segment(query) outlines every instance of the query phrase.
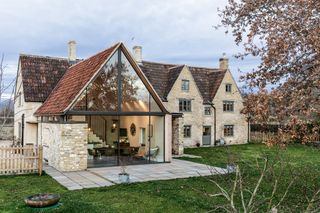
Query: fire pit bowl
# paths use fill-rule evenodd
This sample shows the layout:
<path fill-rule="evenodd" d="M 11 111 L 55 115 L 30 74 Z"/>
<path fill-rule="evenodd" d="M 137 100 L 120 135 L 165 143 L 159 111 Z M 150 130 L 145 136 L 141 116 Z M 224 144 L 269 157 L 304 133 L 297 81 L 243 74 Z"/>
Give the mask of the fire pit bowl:
<path fill-rule="evenodd" d="M 41 208 L 50 206 L 54 205 L 59 202 L 60 198 L 60 195 L 56 194 L 43 193 L 41 194 L 37 194 L 29 196 L 27 196 L 24 200 L 27 205 L 31 207 L 37 208 Z"/>

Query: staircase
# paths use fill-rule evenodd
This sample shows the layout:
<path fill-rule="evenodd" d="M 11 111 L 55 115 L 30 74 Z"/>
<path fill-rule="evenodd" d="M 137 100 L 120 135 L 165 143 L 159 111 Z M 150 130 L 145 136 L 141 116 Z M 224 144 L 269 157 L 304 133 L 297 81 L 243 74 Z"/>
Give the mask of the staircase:
<path fill-rule="evenodd" d="M 96 148 L 99 147 L 103 147 L 102 146 L 104 142 L 101 138 L 96 135 L 91 129 L 88 133 L 88 145 L 93 144 L 94 144 L 95 149 Z"/>

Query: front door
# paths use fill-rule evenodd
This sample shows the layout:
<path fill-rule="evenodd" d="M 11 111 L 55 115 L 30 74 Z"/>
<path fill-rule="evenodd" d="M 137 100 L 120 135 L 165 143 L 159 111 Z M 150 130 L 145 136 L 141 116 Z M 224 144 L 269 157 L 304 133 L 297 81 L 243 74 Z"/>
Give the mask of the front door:
<path fill-rule="evenodd" d="M 203 131 L 202 144 L 205 145 L 211 145 L 211 126 L 203 126 Z"/>

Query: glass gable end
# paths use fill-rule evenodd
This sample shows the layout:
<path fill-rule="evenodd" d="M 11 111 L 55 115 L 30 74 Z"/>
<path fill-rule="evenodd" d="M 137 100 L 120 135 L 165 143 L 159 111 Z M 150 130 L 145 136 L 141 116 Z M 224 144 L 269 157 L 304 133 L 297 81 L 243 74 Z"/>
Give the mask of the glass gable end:
<path fill-rule="evenodd" d="M 121 75 L 122 100 L 121 109 L 124 112 L 150 112 L 148 111 L 155 112 L 162 112 L 158 106 L 155 102 L 153 98 L 144 84 L 133 68 L 132 66 L 123 53 L 121 53 L 121 60 L 122 64 Z"/>
<path fill-rule="evenodd" d="M 135 112 L 162 112 L 158 105 L 149 92 L 147 88 L 140 78 L 123 52 L 119 50 L 118 49 L 104 66 L 103 66 L 98 75 L 86 88 L 72 107 L 70 111 L 85 112 L 83 111 L 92 112 Z"/>

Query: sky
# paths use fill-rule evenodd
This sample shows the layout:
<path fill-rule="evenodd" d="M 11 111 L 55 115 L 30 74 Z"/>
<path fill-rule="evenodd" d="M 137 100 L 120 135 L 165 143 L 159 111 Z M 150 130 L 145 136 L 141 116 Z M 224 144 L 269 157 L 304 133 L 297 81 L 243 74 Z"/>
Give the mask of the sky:
<path fill-rule="evenodd" d="M 219 66 L 218 61 L 224 52 L 229 59 L 230 68 L 237 82 L 241 74 L 238 70 L 245 72 L 251 71 L 258 65 L 259 59 L 249 58 L 244 60 L 236 59 L 234 55 L 242 51 L 242 47 L 237 47 L 231 35 L 226 35 L 223 28 L 217 30 L 213 27 L 220 23 L 220 18 L 218 14 L 218 8 L 222 9 L 227 4 L 227 0 L 104 0 L 46 0 L 1 0 L 0 7 L 0 54 L 4 54 L 6 67 L 6 82 L 15 77 L 20 53 L 51 56 L 67 57 L 67 42 L 74 39 L 77 43 L 77 58 L 86 58 L 120 41 L 124 43 L 130 51 L 135 44 L 143 47 L 142 56 L 144 60 L 201 66 L 215 68 Z"/>

